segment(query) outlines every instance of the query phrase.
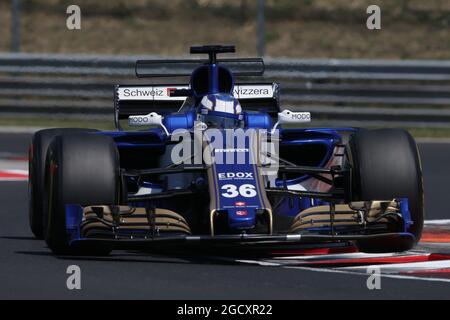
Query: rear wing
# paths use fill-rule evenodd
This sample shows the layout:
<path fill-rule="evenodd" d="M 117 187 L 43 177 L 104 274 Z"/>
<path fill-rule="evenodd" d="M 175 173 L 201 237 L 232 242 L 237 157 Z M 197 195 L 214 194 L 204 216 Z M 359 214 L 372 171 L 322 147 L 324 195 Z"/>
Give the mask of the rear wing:
<path fill-rule="evenodd" d="M 157 59 L 159 60 L 137 60 L 135 67 L 135 73 L 138 78 L 179 77 L 191 77 L 192 71 L 203 65 L 208 65 L 211 61 L 203 59 L 187 59 L 165 60 Z M 254 77 L 263 76 L 265 69 L 265 65 L 262 58 L 233 58 L 229 59 L 217 59 L 217 63 L 231 72 L 236 77 L 244 77 L 249 76 Z"/>
<path fill-rule="evenodd" d="M 114 102 L 116 127 L 120 129 L 119 121 L 127 118 L 132 115 L 147 114 L 154 112 L 165 114 L 176 112 L 181 108 L 187 97 L 171 96 L 171 92 L 176 90 L 189 89 L 189 85 L 166 85 L 119 85 L 115 87 Z M 233 94 L 239 100 L 244 111 L 251 111 L 266 112 L 273 116 L 280 112 L 279 99 L 279 87 L 277 83 L 244 83 L 242 84 L 235 84 Z"/>

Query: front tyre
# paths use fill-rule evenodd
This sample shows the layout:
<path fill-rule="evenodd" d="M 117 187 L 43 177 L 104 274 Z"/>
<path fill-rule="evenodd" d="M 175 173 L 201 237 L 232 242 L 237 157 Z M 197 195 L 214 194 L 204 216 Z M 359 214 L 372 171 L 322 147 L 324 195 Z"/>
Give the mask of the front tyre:
<path fill-rule="evenodd" d="M 408 231 L 414 235 L 415 241 L 390 242 L 380 241 L 361 241 L 357 243 L 360 250 L 366 252 L 399 252 L 411 249 L 420 239 L 422 232 L 424 220 L 424 202 L 422 173 L 420 157 L 417 146 L 413 138 L 407 131 L 399 129 L 380 129 L 376 130 L 362 130 L 356 133 L 351 137 L 347 151 L 353 174 L 353 201 L 378 200 L 390 200 L 396 198 L 408 198 L 410 214 L 413 224 Z"/>
<path fill-rule="evenodd" d="M 119 201 L 120 188 L 119 157 L 116 145 L 111 137 L 86 133 L 62 135 L 55 137 L 48 150 L 46 161 L 46 185 L 48 205 L 48 215 L 46 221 L 46 229 L 45 240 L 52 252 L 58 255 L 107 255 L 112 249 L 106 246 L 84 247 L 76 247 L 70 246 L 66 228 L 66 219 L 65 204 L 93 205 L 117 205 Z"/>
<path fill-rule="evenodd" d="M 37 239 L 44 239 L 44 217 L 46 210 L 44 206 L 45 182 L 44 183 L 45 171 L 45 161 L 48 148 L 53 139 L 58 135 L 70 133 L 91 132 L 98 131 L 94 129 L 72 128 L 54 128 L 41 130 L 34 134 L 29 147 L 29 180 L 28 184 L 29 204 L 29 223 L 31 231 Z"/>

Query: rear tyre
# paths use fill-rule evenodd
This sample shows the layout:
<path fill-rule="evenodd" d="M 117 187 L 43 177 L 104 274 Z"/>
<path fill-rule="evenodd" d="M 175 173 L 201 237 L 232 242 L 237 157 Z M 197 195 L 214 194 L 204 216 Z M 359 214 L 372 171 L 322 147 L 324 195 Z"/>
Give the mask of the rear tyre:
<path fill-rule="evenodd" d="M 85 133 L 57 135 L 49 147 L 46 160 L 46 189 L 48 197 L 48 216 L 46 220 L 46 229 L 45 240 L 52 252 L 58 255 L 108 255 L 112 249 L 108 246 L 100 245 L 85 247 L 74 247 L 69 245 L 69 240 L 66 231 L 66 221 L 65 204 L 96 205 L 119 205 L 120 191 L 119 155 L 115 143 L 111 137 Z"/>
<path fill-rule="evenodd" d="M 50 144 L 54 137 L 61 134 L 67 133 L 93 132 L 97 130 L 91 129 L 63 128 L 58 128 L 54 129 L 47 129 L 36 132 L 33 137 L 29 147 L 29 181 L 28 185 L 29 201 L 29 223 L 31 231 L 37 239 L 44 239 L 44 234 L 43 219 L 45 210 L 44 205 L 44 194 L 45 184 L 44 180 L 45 172 L 45 163 L 47 151 Z"/>
<path fill-rule="evenodd" d="M 367 241 L 360 241 L 356 244 L 362 252 L 401 252 L 411 249 L 420 239 L 422 233 L 424 217 L 424 206 L 422 172 L 419 151 L 413 138 L 407 131 L 399 129 L 379 129 L 377 130 L 363 130 L 354 134 L 350 140 L 347 154 L 353 169 L 353 201 L 372 200 L 388 200 L 396 198 L 408 198 L 411 217 L 413 224 L 408 231 L 415 236 L 415 240 L 390 242 L 373 240 Z"/>

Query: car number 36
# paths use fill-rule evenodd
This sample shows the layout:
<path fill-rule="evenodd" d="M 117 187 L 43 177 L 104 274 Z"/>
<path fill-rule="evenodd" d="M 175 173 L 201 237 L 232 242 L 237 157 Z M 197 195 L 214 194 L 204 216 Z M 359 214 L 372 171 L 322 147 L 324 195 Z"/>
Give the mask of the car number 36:
<path fill-rule="evenodd" d="M 250 184 L 244 184 L 239 187 L 239 189 L 236 185 L 228 184 L 223 186 L 222 186 L 221 190 L 227 191 L 224 193 L 222 193 L 222 196 L 226 198 L 235 198 L 239 196 L 241 196 L 247 198 L 251 198 L 256 196 L 257 194 L 255 186 Z"/>

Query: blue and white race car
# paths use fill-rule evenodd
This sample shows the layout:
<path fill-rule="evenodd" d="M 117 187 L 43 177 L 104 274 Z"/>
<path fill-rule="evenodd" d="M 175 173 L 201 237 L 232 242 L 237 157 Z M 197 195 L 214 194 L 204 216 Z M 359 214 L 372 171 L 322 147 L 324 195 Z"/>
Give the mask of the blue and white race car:
<path fill-rule="evenodd" d="M 45 239 L 50 249 L 57 255 L 107 255 L 114 249 L 140 249 L 188 246 L 247 248 L 275 248 L 319 244 L 330 245 L 352 243 L 365 252 L 397 252 L 411 249 L 420 238 L 423 225 L 423 191 L 420 159 L 415 141 L 408 132 L 399 129 L 305 128 L 301 124 L 311 121 L 311 113 L 280 109 L 278 84 L 258 82 L 236 83 L 234 77 L 261 76 L 264 71 L 263 59 L 218 59 L 217 54 L 235 52 L 234 46 L 202 46 L 190 48 L 192 54 L 208 54 L 208 59 L 137 61 L 136 76 L 143 78 L 190 76 L 189 84 L 118 85 L 115 89 L 115 114 L 116 132 L 67 128 L 41 130 L 34 135 L 30 148 L 29 213 L 31 229 L 37 238 Z"/>

